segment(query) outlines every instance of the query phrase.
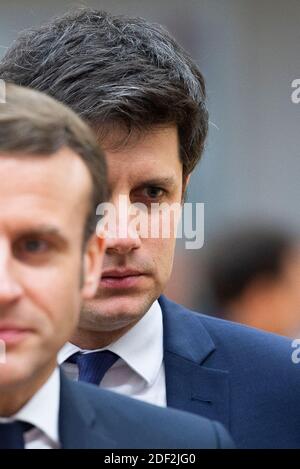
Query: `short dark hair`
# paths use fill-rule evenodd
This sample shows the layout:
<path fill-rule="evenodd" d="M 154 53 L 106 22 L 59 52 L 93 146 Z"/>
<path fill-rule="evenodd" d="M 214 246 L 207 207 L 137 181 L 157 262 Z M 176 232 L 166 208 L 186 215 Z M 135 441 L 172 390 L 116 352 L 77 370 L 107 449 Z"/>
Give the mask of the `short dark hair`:
<path fill-rule="evenodd" d="M 204 261 L 206 277 L 209 291 L 209 298 L 215 310 L 221 310 L 223 314 L 229 304 L 240 297 L 252 283 L 254 280 L 262 278 L 278 279 L 283 272 L 284 260 L 287 255 L 294 250 L 299 241 L 295 235 L 276 226 L 266 225 L 264 226 L 242 227 L 241 228 L 224 234 L 216 239 L 212 242 L 206 258 Z"/>
<path fill-rule="evenodd" d="M 103 124 L 121 124 L 130 133 L 137 130 L 141 132 L 155 125 L 175 124 L 178 128 L 180 147 L 180 153 L 184 175 L 190 174 L 201 157 L 208 129 L 208 114 L 205 102 L 206 95 L 204 79 L 197 66 L 183 49 L 164 28 L 140 18 L 129 18 L 87 8 L 83 8 L 67 14 L 35 29 L 24 31 L 7 52 L 0 66 L 0 77 L 4 80 L 46 92 L 69 106 L 96 128 L 104 129 Z"/>
<path fill-rule="evenodd" d="M 107 175 L 105 158 L 93 132 L 74 112 L 54 99 L 42 93 L 23 87 L 7 84 L 5 88 L 5 102 L 0 105 L 0 153 L 9 153 L 22 156 L 28 154 L 39 157 L 52 155 L 64 147 L 68 147 L 82 159 L 90 174 L 93 186 L 92 190 L 91 207 L 87 217 L 84 236 L 86 241 L 96 229 L 96 206 L 107 199 Z"/>

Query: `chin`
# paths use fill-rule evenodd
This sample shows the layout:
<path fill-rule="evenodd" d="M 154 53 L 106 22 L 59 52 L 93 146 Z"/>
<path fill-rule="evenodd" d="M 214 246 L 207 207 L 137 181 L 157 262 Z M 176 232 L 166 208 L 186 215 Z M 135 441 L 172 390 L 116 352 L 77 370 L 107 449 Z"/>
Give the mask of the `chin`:
<path fill-rule="evenodd" d="M 143 317 L 151 305 L 153 301 L 148 298 L 150 297 L 119 296 L 121 297 L 106 298 L 98 299 L 94 301 L 86 303 L 82 315 L 81 327 L 83 323 L 92 322 L 96 328 L 100 327 L 107 330 L 108 329 L 112 330 L 128 326 L 131 323 L 136 322 Z"/>
<path fill-rule="evenodd" d="M 22 384 L 30 380 L 30 379 L 33 374 L 33 369 L 27 369 L 22 360 L 17 360 L 16 358 L 12 359 L 8 358 L 6 363 L 1 363 L 0 367 L 1 371 L 0 378 L 0 388 L 4 389 L 5 388 L 14 387 Z"/>

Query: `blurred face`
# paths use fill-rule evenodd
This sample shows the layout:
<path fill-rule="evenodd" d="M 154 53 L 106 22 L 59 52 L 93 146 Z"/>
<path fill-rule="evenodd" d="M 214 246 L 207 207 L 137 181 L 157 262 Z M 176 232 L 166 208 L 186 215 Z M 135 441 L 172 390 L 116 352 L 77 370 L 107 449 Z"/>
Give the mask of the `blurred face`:
<path fill-rule="evenodd" d="M 116 236 L 106 239 L 106 253 L 103 267 L 103 271 L 96 297 L 91 301 L 85 302 L 80 322 L 81 330 L 100 331 L 111 331 L 125 328 L 132 325 L 140 319 L 162 292 L 171 274 L 175 244 L 175 224 L 171 228 L 169 238 L 143 236 L 128 230 L 126 236 Z M 150 216 L 150 207 L 152 203 L 181 204 L 183 187 L 182 180 L 182 166 L 179 155 L 179 146 L 177 130 L 174 126 L 167 128 L 157 128 L 144 134 L 141 138 L 116 151 L 111 151 L 108 142 L 104 146 L 107 158 L 111 193 L 111 200 L 116 208 L 117 218 L 120 223 L 119 203 L 120 196 L 130 204 L 142 203 L 146 206 Z"/>
<path fill-rule="evenodd" d="M 24 385 L 31 380 L 35 380 L 51 371 L 56 364 L 56 353 L 69 338 L 76 325 L 81 306 L 82 298 L 89 298 L 95 293 L 100 273 L 102 245 L 95 237 L 90 240 L 83 253 L 83 233 L 89 206 L 92 185 L 89 173 L 83 162 L 70 149 L 63 149 L 50 157 L 0 155 L 0 341 L 6 350 L 5 363 L 0 363 L 0 387 L 2 391 Z"/>
<path fill-rule="evenodd" d="M 300 325 L 300 246 L 295 246 L 287 253 L 283 257 L 280 273 L 275 278 L 268 276 L 258 278 L 250 284 L 241 297 L 228 306 L 231 313 L 230 318 L 239 322 L 274 333 L 291 337 L 299 337 Z"/>
<path fill-rule="evenodd" d="M 290 252 L 285 257 L 283 264 L 282 274 L 277 284 L 277 293 L 274 297 L 277 301 L 273 302 L 276 304 L 274 321 L 275 329 L 278 333 L 293 337 L 298 337 L 300 330 L 300 245 L 292 248 Z"/>

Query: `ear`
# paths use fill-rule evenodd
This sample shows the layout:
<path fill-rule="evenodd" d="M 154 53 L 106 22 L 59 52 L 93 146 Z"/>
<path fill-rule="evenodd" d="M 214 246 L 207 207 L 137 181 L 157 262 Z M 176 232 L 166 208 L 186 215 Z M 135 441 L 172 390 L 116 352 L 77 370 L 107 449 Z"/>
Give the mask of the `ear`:
<path fill-rule="evenodd" d="M 191 175 L 191 173 L 187 174 L 189 175 L 183 177 L 182 184 L 182 203 L 184 202 L 186 197 L 186 193 L 187 187 L 189 183 Z"/>
<path fill-rule="evenodd" d="M 105 250 L 105 241 L 104 237 L 100 235 L 94 234 L 88 241 L 85 249 L 83 263 L 83 275 L 82 296 L 83 300 L 90 299 L 94 297 L 98 288 L 101 275 L 103 259 Z"/>
<path fill-rule="evenodd" d="M 184 177 L 183 182 L 183 186 L 184 190 L 186 189 L 189 183 L 191 175 L 191 173 L 188 174 L 188 175 Z"/>

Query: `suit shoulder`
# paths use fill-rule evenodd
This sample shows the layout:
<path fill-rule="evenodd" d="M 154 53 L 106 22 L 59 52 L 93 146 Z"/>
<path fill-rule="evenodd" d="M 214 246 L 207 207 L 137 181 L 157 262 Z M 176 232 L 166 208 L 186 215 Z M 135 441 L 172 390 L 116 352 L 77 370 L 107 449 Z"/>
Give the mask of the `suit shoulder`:
<path fill-rule="evenodd" d="M 202 313 L 190 310 L 180 305 L 164 299 L 163 305 L 163 309 L 167 308 L 169 317 L 168 321 L 172 321 L 172 318 L 188 330 L 193 338 L 198 335 L 199 338 L 198 342 L 200 347 L 201 337 L 208 333 L 218 351 L 228 350 L 230 354 L 236 353 L 257 356 L 272 361 L 276 356 L 276 360 L 282 361 L 292 363 L 292 358 L 293 348 L 291 339 L 271 333 L 260 330 L 237 323 L 206 315 Z M 194 339 L 193 344 L 198 343 Z"/>
<path fill-rule="evenodd" d="M 206 418 L 182 411 L 169 408 L 163 408 L 113 392 L 101 389 L 95 386 L 84 383 L 72 383 L 76 385 L 76 389 L 82 399 L 87 399 L 94 411 L 96 416 L 96 420 L 104 422 L 106 430 L 112 433 L 117 421 L 118 424 L 126 429 L 126 436 L 133 444 L 136 439 L 136 445 L 140 444 L 140 437 L 143 433 L 143 440 L 151 442 L 152 447 L 159 446 L 163 442 L 164 447 L 176 448 L 204 448 L 233 447 L 232 440 L 223 426 Z"/>

